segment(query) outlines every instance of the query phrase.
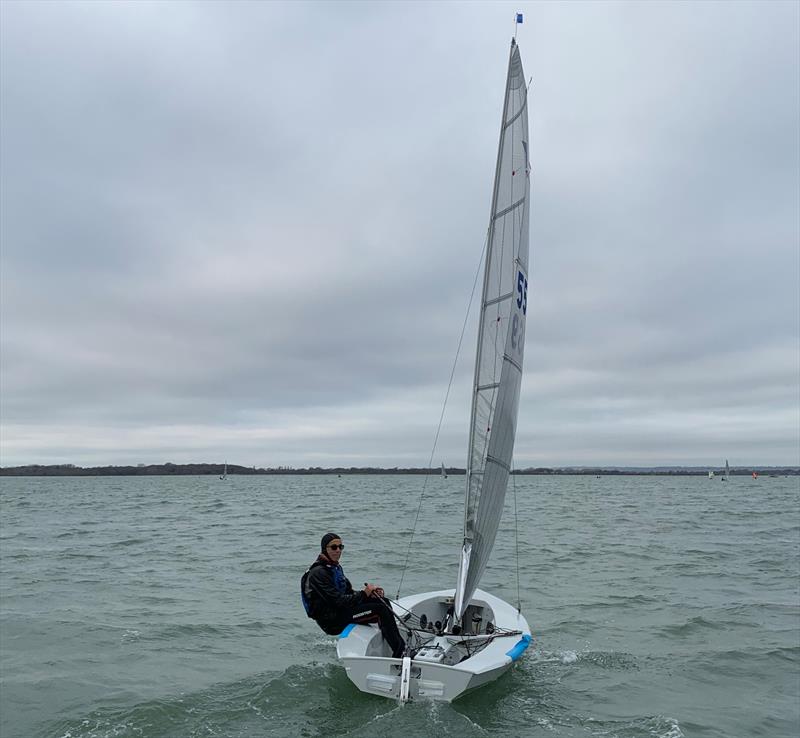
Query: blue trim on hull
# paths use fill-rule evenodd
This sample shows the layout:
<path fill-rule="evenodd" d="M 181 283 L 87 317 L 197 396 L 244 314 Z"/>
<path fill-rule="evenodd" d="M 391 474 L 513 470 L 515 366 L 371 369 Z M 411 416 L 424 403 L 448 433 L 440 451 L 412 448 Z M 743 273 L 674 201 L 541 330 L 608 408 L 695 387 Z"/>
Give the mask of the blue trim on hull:
<path fill-rule="evenodd" d="M 520 658 L 521 656 L 528 647 L 532 639 L 530 635 L 523 635 L 522 639 L 509 651 L 505 654 L 511 658 L 512 662 Z"/>
<path fill-rule="evenodd" d="M 349 623 L 341 633 L 339 636 L 340 639 L 346 638 L 350 633 L 356 626 L 356 624 L 354 623 Z"/>

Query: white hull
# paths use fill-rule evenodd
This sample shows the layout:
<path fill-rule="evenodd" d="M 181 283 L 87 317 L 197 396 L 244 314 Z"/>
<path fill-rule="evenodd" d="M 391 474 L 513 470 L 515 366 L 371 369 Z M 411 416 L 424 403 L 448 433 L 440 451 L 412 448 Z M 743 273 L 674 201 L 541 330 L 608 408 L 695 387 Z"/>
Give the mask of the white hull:
<path fill-rule="evenodd" d="M 348 676 L 361 691 L 395 699 L 429 699 L 449 702 L 472 690 L 496 679 L 518 659 L 530 643 L 531 637 L 527 621 L 515 608 L 502 600 L 481 590 L 476 590 L 465 615 L 465 633 L 460 635 L 437 635 L 433 632 L 416 630 L 412 639 L 416 646 L 404 670 L 404 659 L 393 658 L 376 625 L 351 625 L 340 635 L 337 645 L 337 655 L 342 661 Z M 414 616 L 409 622 L 424 614 L 430 622 L 443 621 L 448 607 L 453 603 L 454 589 L 406 596 L 393 606 L 401 620 L 410 610 Z M 486 635 L 486 624 L 492 622 L 496 633 Z M 466 649 L 478 651 L 468 657 Z M 481 617 L 480 623 L 472 617 Z M 407 686 L 402 685 L 406 676 Z"/>

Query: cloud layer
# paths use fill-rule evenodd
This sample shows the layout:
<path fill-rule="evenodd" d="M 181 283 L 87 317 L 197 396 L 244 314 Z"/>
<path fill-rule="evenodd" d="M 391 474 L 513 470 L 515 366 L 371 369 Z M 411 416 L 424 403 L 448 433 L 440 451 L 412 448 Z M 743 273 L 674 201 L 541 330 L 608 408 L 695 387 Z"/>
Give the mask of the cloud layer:
<path fill-rule="evenodd" d="M 0 121 L 2 464 L 227 461 L 252 465 L 426 465 L 486 231 L 512 12 L 505 4 L 145 3 L 3 3 Z M 517 36 L 531 78 L 533 193 L 531 296 L 516 458 L 517 466 L 576 464 L 787 464 L 800 464 L 800 7 L 795 3 L 599 3 L 531 5 Z M 464 464 L 475 329 L 470 320 L 434 463 Z"/>

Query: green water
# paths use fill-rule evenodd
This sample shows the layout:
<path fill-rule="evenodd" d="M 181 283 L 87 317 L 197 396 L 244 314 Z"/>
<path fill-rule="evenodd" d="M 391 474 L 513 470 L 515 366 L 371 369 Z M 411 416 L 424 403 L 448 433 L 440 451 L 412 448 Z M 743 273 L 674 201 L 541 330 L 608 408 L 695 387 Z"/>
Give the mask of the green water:
<path fill-rule="evenodd" d="M 0 735 L 4 738 L 57 738 L 225 736 L 620 736 L 770 736 L 800 736 L 800 491 L 797 478 L 734 478 L 728 483 L 696 477 L 521 477 L 515 482 L 519 519 L 520 597 L 535 640 L 525 657 L 500 680 L 451 704 L 422 703 L 403 705 L 356 691 L 335 659 L 335 642 L 304 616 L 298 594 L 298 577 L 315 556 L 320 535 L 332 529 L 348 544 L 342 562 L 354 584 L 375 580 L 395 595 L 422 486 L 421 477 L 233 477 L 223 482 L 215 477 L 79 478 L 0 478 L 0 656 Z M 463 477 L 430 479 L 401 594 L 453 586 L 462 516 Z M 518 599 L 512 495 L 482 587 L 510 601 Z"/>

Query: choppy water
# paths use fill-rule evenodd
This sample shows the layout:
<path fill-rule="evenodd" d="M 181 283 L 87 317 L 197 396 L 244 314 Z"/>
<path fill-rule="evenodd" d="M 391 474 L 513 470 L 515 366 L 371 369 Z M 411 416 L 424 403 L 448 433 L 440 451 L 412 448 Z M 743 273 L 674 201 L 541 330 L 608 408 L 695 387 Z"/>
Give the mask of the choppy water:
<path fill-rule="evenodd" d="M 299 576 L 315 555 L 320 534 L 332 529 L 348 544 L 343 563 L 353 582 L 378 581 L 395 593 L 422 477 L 331 477 L 197 477 L 0 479 L 2 521 L 0 530 L 1 646 L 0 733 L 4 738 L 57 738 L 227 736 L 489 736 L 746 736 L 793 737 L 800 734 L 800 495 L 799 478 L 734 478 L 728 483 L 700 478 L 638 477 L 525 477 L 517 479 L 522 603 L 536 640 L 524 658 L 499 681 L 451 705 L 426 703 L 402 705 L 357 692 L 335 659 L 335 640 L 322 634 L 302 611 L 297 593 Z M 463 476 L 430 482 L 402 594 L 452 585 L 461 520 Z M 512 601 L 517 599 L 512 504 L 482 586 Z"/>

